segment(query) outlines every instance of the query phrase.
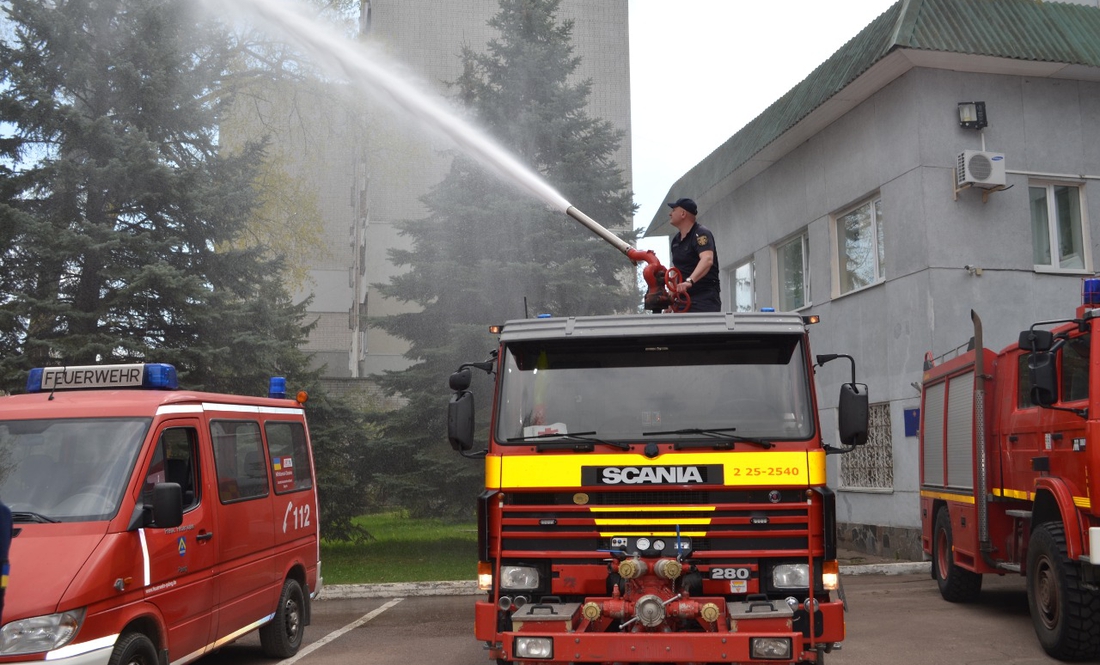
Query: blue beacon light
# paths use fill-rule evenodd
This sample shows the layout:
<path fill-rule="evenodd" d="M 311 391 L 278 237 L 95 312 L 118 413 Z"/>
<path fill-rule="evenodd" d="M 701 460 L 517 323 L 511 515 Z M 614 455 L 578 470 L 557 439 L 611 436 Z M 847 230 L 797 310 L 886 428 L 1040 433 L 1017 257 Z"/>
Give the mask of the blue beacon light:
<path fill-rule="evenodd" d="M 1100 306 L 1100 278 L 1087 278 L 1083 280 L 1082 293 L 1082 304 L 1092 306 Z"/>
<path fill-rule="evenodd" d="M 143 388 L 160 389 L 168 389 L 173 390 L 178 389 L 178 380 L 176 368 L 172 364 L 158 363 L 145 363 L 142 385 Z"/>
<path fill-rule="evenodd" d="M 31 369 L 27 379 L 26 388 L 26 393 L 35 393 L 41 391 L 41 387 L 43 371 L 43 368 L 34 368 Z"/>
<path fill-rule="evenodd" d="M 271 377 L 269 383 L 269 392 L 268 396 L 272 398 L 282 399 L 286 398 L 286 377 Z"/>

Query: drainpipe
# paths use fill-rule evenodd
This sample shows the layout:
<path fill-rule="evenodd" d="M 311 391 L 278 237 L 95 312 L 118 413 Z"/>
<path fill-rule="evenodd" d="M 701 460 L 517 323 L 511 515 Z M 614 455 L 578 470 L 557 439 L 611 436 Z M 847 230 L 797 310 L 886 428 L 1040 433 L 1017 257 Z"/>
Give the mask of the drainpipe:
<path fill-rule="evenodd" d="M 979 546 L 983 557 L 988 564 L 991 547 L 989 535 L 988 512 L 988 469 L 985 425 L 986 421 L 985 404 L 986 381 L 983 352 L 982 324 L 980 318 L 975 311 L 971 309 L 971 315 L 974 327 L 975 375 L 975 408 L 977 448 L 978 482 L 977 510 Z"/>
<path fill-rule="evenodd" d="M 976 312 L 972 310 L 971 315 L 974 327 L 975 377 L 975 428 L 976 436 L 978 475 L 977 510 L 979 547 L 983 561 L 993 568 L 1017 572 L 1021 570 L 1018 565 L 995 561 L 992 557 L 992 545 L 989 533 L 988 504 L 989 491 L 988 468 L 988 458 L 986 440 L 986 416 L 985 401 L 987 377 L 984 366 L 984 350 L 982 334 L 982 323 Z"/>

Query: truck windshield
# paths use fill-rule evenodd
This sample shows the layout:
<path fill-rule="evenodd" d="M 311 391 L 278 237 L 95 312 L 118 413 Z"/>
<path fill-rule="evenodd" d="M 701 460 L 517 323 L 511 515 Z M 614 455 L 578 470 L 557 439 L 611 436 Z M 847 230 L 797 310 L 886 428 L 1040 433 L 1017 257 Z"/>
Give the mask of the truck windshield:
<path fill-rule="evenodd" d="M 0 496 L 12 511 L 16 521 L 63 522 L 107 520 L 115 515 L 150 423 L 150 419 L 87 418 L 81 419 L 10 420 L 0 422 Z"/>
<path fill-rule="evenodd" d="M 814 435 L 810 383 L 800 334 L 798 335 L 696 336 L 524 341 L 506 344 L 500 364 L 501 371 L 496 440 L 501 444 L 530 445 L 530 438 L 575 433 L 610 441 L 652 441 L 656 437 L 645 434 L 675 430 L 723 430 L 738 436 L 778 441 L 807 439 Z M 680 433 L 668 438 L 683 438 L 691 433 Z"/>

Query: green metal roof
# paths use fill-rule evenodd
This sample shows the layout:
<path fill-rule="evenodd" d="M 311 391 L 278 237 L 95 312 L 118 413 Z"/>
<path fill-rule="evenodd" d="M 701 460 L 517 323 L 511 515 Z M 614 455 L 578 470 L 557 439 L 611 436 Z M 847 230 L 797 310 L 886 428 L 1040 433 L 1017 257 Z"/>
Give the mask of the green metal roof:
<path fill-rule="evenodd" d="M 900 0 L 855 36 L 804 79 L 683 176 L 670 188 L 671 192 L 694 192 L 696 198 L 717 184 L 896 49 L 908 49 L 1100 67 L 1100 8 L 1069 3 L 1033 0 Z M 645 235 L 659 236 L 668 233 L 666 216 L 659 211 L 648 226 Z"/>

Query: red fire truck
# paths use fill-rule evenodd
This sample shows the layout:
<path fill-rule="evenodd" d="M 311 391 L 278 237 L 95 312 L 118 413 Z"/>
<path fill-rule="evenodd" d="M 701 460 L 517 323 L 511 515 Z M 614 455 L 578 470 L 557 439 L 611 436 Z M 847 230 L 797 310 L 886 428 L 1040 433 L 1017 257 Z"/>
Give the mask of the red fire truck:
<path fill-rule="evenodd" d="M 975 334 L 968 350 L 942 362 L 926 360 L 923 381 L 920 437 L 922 543 L 932 560 L 932 572 L 946 601 L 969 602 L 979 595 L 984 574 L 1017 574 L 1026 576 L 1028 602 L 1035 631 L 1044 650 L 1053 657 L 1072 661 L 1100 657 L 1100 574 L 1091 559 L 1100 556 L 1100 378 L 1100 371 L 1091 371 L 1100 356 L 1100 334 L 1092 335 L 1100 320 L 1100 279 L 1085 280 L 1084 297 L 1073 318 L 1038 322 L 1021 332 L 1018 341 L 997 353 L 983 348 L 980 318 L 972 312 Z"/>
<path fill-rule="evenodd" d="M 321 589 L 316 487 L 304 408 L 305 394 L 286 400 L 284 378 L 274 377 L 268 397 L 251 397 L 180 390 L 171 364 L 39 368 L 29 374 L 26 394 L 0 397 L 0 493 L 13 512 L 15 533 L 10 550 L 11 574 L 0 632 L 0 663 L 52 662 L 72 665 L 188 663 L 256 629 L 266 654 L 284 659 L 297 652 L 310 616 L 310 601 Z"/>
<path fill-rule="evenodd" d="M 835 496 L 826 483 L 826 453 L 848 449 L 867 440 L 867 387 L 853 381 L 842 384 L 837 419 L 841 448 L 826 446 L 819 417 L 807 328 L 817 318 L 787 313 L 745 313 L 570 317 L 515 320 L 495 329 L 500 342 L 487 361 L 466 363 L 450 378 L 449 435 L 453 447 L 468 457 L 485 458 L 485 488 L 478 501 L 480 588 L 487 594 L 476 603 L 475 633 L 498 663 L 669 663 L 820 662 L 846 634 L 836 552 Z M 496 376 L 487 448 L 473 452 L 475 431 L 471 368 Z M 817 365 L 843 356 L 830 355 L 816 357 Z"/>

